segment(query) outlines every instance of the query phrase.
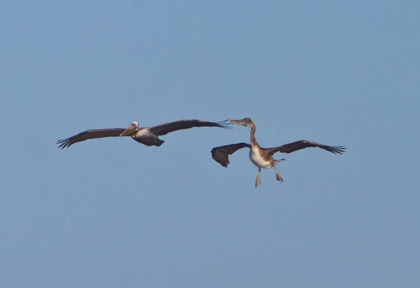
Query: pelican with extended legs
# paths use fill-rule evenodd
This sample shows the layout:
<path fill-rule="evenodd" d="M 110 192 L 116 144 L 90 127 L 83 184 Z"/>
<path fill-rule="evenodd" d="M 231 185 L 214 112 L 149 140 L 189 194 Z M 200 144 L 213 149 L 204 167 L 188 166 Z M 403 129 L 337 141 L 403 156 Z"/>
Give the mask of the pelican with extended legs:
<path fill-rule="evenodd" d="M 329 146 L 306 140 L 302 140 L 276 147 L 272 148 L 261 148 L 255 137 L 256 129 L 255 123 L 249 118 L 245 118 L 241 120 L 228 120 L 228 122 L 247 127 L 251 127 L 250 138 L 251 144 L 245 143 L 239 143 L 216 147 L 211 150 L 213 159 L 226 168 L 230 162 L 228 157 L 236 151 L 245 147 L 250 149 L 249 154 L 250 160 L 258 167 L 258 171 L 255 183 L 255 187 L 258 187 L 261 183 L 260 175 L 262 168 L 274 168 L 276 175 L 276 180 L 280 181 L 280 183 L 284 181 L 283 179 L 277 170 L 276 165 L 278 162 L 285 161 L 285 159 L 281 159 L 277 160 L 272 157 L 276 152 L 287 153 L 292 153 L 292 152 L 310 147 L 318 147 L 335 154 L 340 154 L 344 153 L 346 148 L 343 146 Z"/>

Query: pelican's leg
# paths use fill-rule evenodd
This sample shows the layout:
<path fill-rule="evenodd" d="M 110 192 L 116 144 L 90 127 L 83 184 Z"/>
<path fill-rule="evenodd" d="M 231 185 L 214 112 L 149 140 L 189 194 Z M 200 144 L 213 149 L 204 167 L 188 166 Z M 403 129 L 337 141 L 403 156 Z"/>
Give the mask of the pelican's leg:
<path fill-rule="evenodd" d="M 281 176 L 277 170 L 276 165 L 272 166 L 274 167 L 276 175 L 276 180 L 281 182 L 281 184 L 284 180 Z"/>
<path fill-rule="evenodd" d="M 261 183 L 260 175 L 261 171 L 261 168 L 258 168 L 258 171 L 255 184 L 255 187 L 258 187 Z"/>

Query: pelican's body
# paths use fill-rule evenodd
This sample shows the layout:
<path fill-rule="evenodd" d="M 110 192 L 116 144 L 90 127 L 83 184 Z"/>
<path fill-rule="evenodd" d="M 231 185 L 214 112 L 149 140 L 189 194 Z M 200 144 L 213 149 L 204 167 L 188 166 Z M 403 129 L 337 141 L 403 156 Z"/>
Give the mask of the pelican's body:
<path fill-rule="evenodd" d="M 131 136 L 134 140 L 144 145 L 149 146 L 158 146 L 163 145 L 164 141 L 160 139 L 156 135 L 151 132 L 149 128 L 139 128 L 138 130 L 134 132 Z M 123 136 L 125 135 L 120 135 Z"/>
<path fill-rule="evenodd" d="M 249 127 L 251 127 L 250 138 L 251 144 L 245 143 L 237 143 L 213 148 L 211 152 L 213 159 L 225 167 L 227 167 L 229 163 L 228 155 L 232 154 L 238 150 L 246 147 L 250 149 L 249 154 L 249 158 L 254 165 L 258 167 L 258 173 L 256 178 L 255 187 L 258 187 L 261 183 L 260 174 L 262 169 L 274 168 L 276 175 L 276 180 L 283 182 L 284 180 L 278 172 L 276 166 L 276 164 L 286 159 L 281 159 L 277 160 L 272 157 L 276 152 L 289 153 L 302 149 L 310 147 L 318 147 L 333 153 L 343 154 L 346 148 L 342 146 L 329 146 L 305 140 L 302 140 L 272 148 L 262 148 L 258 143 L 255 137 L 256 129 L 255 123 L 249 118 L 245 118 L 241 120 L 228 120 L 228 122 Z"/>
<path fill-rule="evenodd" d="M 171 122 L 151 127 L 139 127 L 139 123 L 135 121 L 130 124 L 127 129 L 120 128 L 98 129 L 88 130 L 75 135 L 66 139 L 60 140 L 56 143 L 59 144 L 59 148 L 65 148 L 82 141 L 99 138 L 110 137 L 131 136 L 132 139 L 146 146 L 160 146 L 165 142 L 157 136 L 165 135 L 171 132 L 196 127 L 210 127 L 229 128 L 225 123 L 217 122 L 212 122 L 196 120 L 178 120 L 180 121 Z"/>
<path fill-rule="evenodd" d="M 259 168 L 263 168 L 265 169 L 273 167 L 271 162 L 266 160 L 262 157 L 258 148 L 258 147 L 255 146 L 251 148 L 249 152 L 249 157 L 252 163 Z"/>

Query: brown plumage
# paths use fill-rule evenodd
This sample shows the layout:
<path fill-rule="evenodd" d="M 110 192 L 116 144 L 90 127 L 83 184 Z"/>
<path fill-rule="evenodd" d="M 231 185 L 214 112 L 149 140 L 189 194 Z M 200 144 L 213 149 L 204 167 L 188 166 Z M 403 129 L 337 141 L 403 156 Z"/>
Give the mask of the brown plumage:
<path fill-rule="evenodd" d="M 255 137 L 256 127 L 255 123 L 249 118 L 245 118 L 241 120 L 227 120 L 231 123 L 248 127 L 251 127 L 251 131 L 250 136 L 251 144 L 245 143 L 239 143 L 221 146 L 213 148 L 211 151 L 213 159 L 225 167 L 227 167 L 229 163 L 229 156 L 236 152 L 238 150 L 246 147 L 250 149 L 250 153 L 249 155 L 251 160 L 258 168 L 258 172 L 255 185 L 257 188 L 261 183 L 260 176 L 261 168 L 274 168 L 276 173 L 276 179 L 281 182 L 284 181 L 276 169 L 276 165 L 278 162 L 285 161 L 285 159 L 275 160 L 272 156 L 277 152 L 286 153 L 288 154 L 303 149 L 311 147 L 317 147 L 335 154 L 340 154 L 344 153 L 346 148 L 343 146 L 329 146 L 306 140 L 301 140 L 271 148 L 261 148 Z"/>
<path fill-rule="evenodd" d="M 346 148 L 342 146 L 329 146 L 305 140 L 301 140 L 273 148 L 264 148 L 260 147 L 264 154 L 264 159 L 268 161 L 269 157 L 273 156 L 276 152 L 287 153 L 287 154 L 303 149 L 310 147 L 318 147 L 335 154 L 340 154 L 344 153 Z M 241 142 L 243 143 L 230 144 L 213 148 L 211 151 L 213 159 L 215 160 L 223 166 L 227 167 L 229 163 L 229 155 L 231 155 L 238 150 L 246 147 L 251 148 L 250 144 Z"/>
<path fill-rule="evenodd" d="M 65 148 L 82 141 L 99 138 L 110 137 L 131 136 L 134 140 L 147 146 L 160 146 L 165 142 L 157 137 L 176 131 L 198 127 L 210 127 L 229 128 L 228 123 L 218 122 L 212 122 L 197 120 L 178 120 L 180 121 L 170 122 L 148 128 L 149 127 L 139 127 L 139 124 L 135 121 L 131 123 L 127 129 L 120 128 L 98 129 L 87 130 L 66 139 L 57 140 L 58 148 Z"/>

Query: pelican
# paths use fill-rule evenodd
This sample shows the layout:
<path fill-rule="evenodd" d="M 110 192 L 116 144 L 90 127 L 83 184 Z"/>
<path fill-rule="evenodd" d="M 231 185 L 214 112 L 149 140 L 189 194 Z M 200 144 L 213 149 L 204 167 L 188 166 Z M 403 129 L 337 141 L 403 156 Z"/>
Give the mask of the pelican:
<path fill-rule="evenodd" d="M 195 127 L 212 127 L 229 128 L 230 123 L 216 122 L 212 122 L 197 120 L 193 120 L 182 120 L 166 123 L 152 127 L 139 127 L 139 123 L 135 121 L 130 124 L 127 129 L 121 128 L 95 129 L 85 131 L 68 138 L 57 141 L 58 148 L 65 148 L 82 141 L 99 138 L 110 137 L 131 136 L 136 141 L 147 146 L 160 146 L 165 142 L 157 137 L 179 130 L 188 129 Z"/>
<path fill-rule="evenodd" d="M 245 143 L 239 143 L 216 147 L 211 150 L 213 159 L 226 168 L 230 162 L 228 157 L 238 150 L 245 147 L 250 148 L 249 155 L 251 162 L 258 167 L 258 171 L 255 183 L 255 187 L 258 187 L 261 183 L 260 175 L 261 173 L 261 169 L 274 168 L 276 175 L 276 180 L 282 183 L 283 179 L 277 170 L 276 164 L 285 160 L 284 158 L 277 160 L 272 157 L 276 152 L 287 153 L 292 153 L 292 152 L 310 147 L 318 147 L 335 154 L 341 154 L 345 152 L 346 147 L 342 146 L 329 146 L 306 140 L 301 140 L 280 146 L 271 148 L 261 148 L 255 137 L 256 129 L 255 123 L 249 118 L 245 118 L 240 120 L 227 120 L 227 122 L 247 127 L 251 127 L 250 138 L 251 144 Z"/>

